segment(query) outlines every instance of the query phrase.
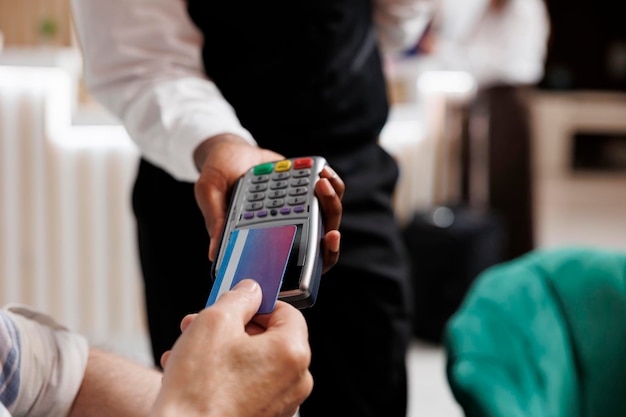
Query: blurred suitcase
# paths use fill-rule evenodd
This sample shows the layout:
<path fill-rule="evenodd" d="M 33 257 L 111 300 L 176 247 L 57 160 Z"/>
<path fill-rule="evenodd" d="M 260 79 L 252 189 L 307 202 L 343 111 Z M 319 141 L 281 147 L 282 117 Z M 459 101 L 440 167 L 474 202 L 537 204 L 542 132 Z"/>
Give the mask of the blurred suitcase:
<path fill-rule="evenodd" d="M 504 256 L 505 232 L 503 225 L 497 214 L 484 210 L 486 195 L 486 153 L 481 150 L 486 148 L 484 133 L 479 135 L 481 126 L 477 127 L 470 140 L 469 117 L 466 107 L 446 110 L 457 117 L 451 119 L 463 126 L 458 138 L 441 137 L 437 147 L 436 174 L 435 189 L 441 191 L 435 195 L 435 202 L 441 200 L 439 204 L 428 210 L 416 213 L 404 228 L 403 234 L 410 261 L 413 305 L 413 335 L 420 339 L 440 344 L 445 323 L 459 307 L 474 279 L 485 269 L 502 261 Z M 454 188 L 459 191 L 444 193 L 445 188 Z M 470 194 L 474 194 L 474 199 L 470 198 Z M 452 149 L 460 150 L 453 153 Z"/>
<path fill-rule="evenodd" d="M 503 253 L 504 235 L 501 223 L 496 214 L 482 213 L 464 206 L 447 207 L 443 206 L 428 212 L 416 213 L 412 220 L 404 229 L 404 237 L 410 258 L 411 274 L 414 307 L 413 334 L 418 338 L 435 343 L 440 343 L 443 329 L 447 321 L 460 305 L 471 284 L 479 273 L 502 260 Z"/>

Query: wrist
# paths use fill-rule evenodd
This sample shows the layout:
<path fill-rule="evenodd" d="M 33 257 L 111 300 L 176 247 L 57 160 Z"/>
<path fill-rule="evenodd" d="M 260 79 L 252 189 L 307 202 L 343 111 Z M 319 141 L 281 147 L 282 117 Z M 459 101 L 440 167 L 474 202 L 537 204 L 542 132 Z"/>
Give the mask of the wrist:
<path fill-rule="evenodd" d="M 194 407 L 187 407 L 177 401 L 157 401 L 154 405 L 148 417 L 178 417 L 182 416 L 189 417 L 208 417 L 214 415 L 208 410 L 201 411 Z"/>
<path fill-rule="evenodd" d="M 233 144 L 251 146 L 249 142 L 239 135 L 231 134 L 227 133 L 214 136 L 207 139 L 198 145 L 194 151 L 193 158 L 197 170 L 201 171 L 203 165 L 206 159 L 213 151 L 217 147 L 227 144 Z"/>

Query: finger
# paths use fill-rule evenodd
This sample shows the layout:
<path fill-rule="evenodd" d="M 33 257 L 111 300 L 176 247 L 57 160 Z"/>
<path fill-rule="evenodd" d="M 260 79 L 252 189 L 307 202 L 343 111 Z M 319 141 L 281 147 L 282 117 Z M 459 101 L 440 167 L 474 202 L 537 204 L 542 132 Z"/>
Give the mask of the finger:
<path fill-rule="evenodd" d="M 238 283 L 230 290 L 221 295 L 218 299 L 209 309 L 214 308 L 226 311 L 228 315 L 236 320 L 241 319 L 244 326 L 250 322 L 257 312 L 261 304 L 262 298 L 262 291 L 260 286 L 256 281 L 249 279 L 244 279 Z"/>
<path fill-rule="evenodd" d="M 199 207 L 205 220 L 205 226 L 210 238 L 209 258 L 212 262 L 215 258 L 218 244 L 225 220 L 227 205 L 227 184 L 223 177 L 219 181 L 215 175 L 210 181 L 205 178 L 201 178 L 196 184 L 194 190 Z"/>
<path fill-rule="evenodd" d="M 341 236 L 338 230 L 332 230 L 327 233 L 324 237 L 323 254 L 323 268 L 322 273 L 328 272 L 327 271 L 338 262 L 340 249 L 340 238 Z"/>
<path fill-rule="evenodd" d="M 195 314 L 189 314 L 184 317 L 181 321 L 180 328 L 183 333 L 185 330 L 198 315 L 197 313 Z"/>
<path fill-rule="evenodd" d="M 161 355 L 160 362 L 161 368 L 165 368 L 168 360 L 171 354 L 171 350 L 169 350 L 165 352 Z"/>
<path fill-rule="evenodd" d="M 209 260 L 214 261 L 217 253 L 217 251 L 226 219 L 228 193 L 227 189 L 221 190 L 212 189 L 208 196 L 208 208 L 204 219 L 208 219 L 207 224 L 207 230 L 210 237 L 209 256 Z"/>
<path fill-rule="evenodd" d="M 319 177 L 328 179 L 340 199 L 342 199 L 345 191 L 345 184 L 341 178 L 331 167 L 327 165 L 322 170 Z"/>
<path fill-rule="evenodd" d="M 325 178 L 322 178 L 316 182 L 315 189 L 322 211 L 324 218 L 324 225 L 326 231 L 334 230 L 338 229 L 341 222 L 342 210 L 342 202 L 329 180 Z"/>
<path fill-rule="evenodd" d="M 251 321 L 267 331 L 268 332 L 285 332 L 291 335 L 290 340 L 296 341 L 301 340 L 308 341 L 308 329 L 304 318 L 301 312 L 291 305 L 285 302 L 278 300 L 272 313 L 256 315 Z"/>

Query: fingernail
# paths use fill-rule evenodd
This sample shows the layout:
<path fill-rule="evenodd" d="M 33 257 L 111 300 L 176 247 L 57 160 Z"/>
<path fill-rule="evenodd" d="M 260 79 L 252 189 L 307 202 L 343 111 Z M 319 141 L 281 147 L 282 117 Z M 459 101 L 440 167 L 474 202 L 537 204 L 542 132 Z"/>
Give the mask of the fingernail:
<path fill-rule="evenodd" d="M 255 281 L 251 279 L 244 279 L 238 283 L 232 288 L 234 289 L 243 291 L 254 292 L 255 292 L 259 286 L 259 284 Z"/>

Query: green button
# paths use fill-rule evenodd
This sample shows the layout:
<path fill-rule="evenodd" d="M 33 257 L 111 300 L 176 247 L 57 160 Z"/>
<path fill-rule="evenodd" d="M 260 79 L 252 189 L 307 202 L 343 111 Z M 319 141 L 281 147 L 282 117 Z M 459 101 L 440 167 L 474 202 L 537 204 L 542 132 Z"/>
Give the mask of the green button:
<path fill-rule="evenodd" d="M 255 175 L 259 175 L 268 174 L 272 172 L 273 167 L 273 163 L 264 163 L 266 164 L 261 164 L 254 167 L 254 173 Z"/>

